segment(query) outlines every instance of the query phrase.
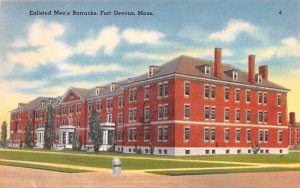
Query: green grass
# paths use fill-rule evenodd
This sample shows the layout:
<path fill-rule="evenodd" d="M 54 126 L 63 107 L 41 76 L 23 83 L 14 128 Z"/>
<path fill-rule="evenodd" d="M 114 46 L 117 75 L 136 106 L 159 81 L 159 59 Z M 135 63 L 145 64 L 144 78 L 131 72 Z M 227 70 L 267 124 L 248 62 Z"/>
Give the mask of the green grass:
<path fill-rule="evenodd" d="M 99 155 L 82 156 L 68 153 L 64 154 L 65 153 L 59 153 L 51 152 L 51 154 L 47 153 L 43 153 L 35 152 L 31 153 L 23 151 L 16 152 L 8 150 L 0 150 L 0 159 L 15 160 L 29 161 L 49 163 L 65 164 L 72 165 L 92 167 L 107 168 L 111 168 L 111 163 L 113 156 L 106 157 Z M 236 166 L 238 165 L 226 164 L 207 163 L 199 162 L 186 162 L 167 160 L 169 161 L 145 159 L 121 158 L 122 165 L 122 169 L 129 170 L 157 169 L 168 168 L 190 168 L 213 167 Z"/>
<path fill-rule="evenodd" d="M 31 164 L 18 163 L 12 162 L 0 161 L 0 165 L 12 166 L 19 167 L 29 168 L 36 169 L 52 171 L 62 172 L 67 173 L 73 173 L 90 172 L 86 170 L 73 169 L 69 168 L 57 167 L 48 166 Z"/>
<path fill-rule="evenodd" d="M 274 167 L 270 167 L 268 168 L 250 168 L 232 169 L 216 169 L 198 170 L 175 170 L 157 171 L 150 171 L 147 173 L 151 173 L 163 175 L 177 176 L 182 175 L 199 175 L 218 174 L 237 173 L 245 173 L 264 172 L 271 172 L 290 171 L 299 171 L 300 169 L 300 168 L 288 168 Z"/>

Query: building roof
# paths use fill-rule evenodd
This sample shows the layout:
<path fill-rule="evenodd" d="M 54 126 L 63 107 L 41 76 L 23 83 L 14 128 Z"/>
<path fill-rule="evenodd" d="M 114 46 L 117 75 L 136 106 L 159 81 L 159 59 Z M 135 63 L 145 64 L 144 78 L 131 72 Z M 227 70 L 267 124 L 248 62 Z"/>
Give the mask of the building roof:
<path fill-rule="evenodd" d="M 173 74 L 180 74 L 184 75 L 210 79 L 213 80 L 221 80 L 214 76 L 215 71 L 214 70 L 214 62 L 212 61 L 200 59 L 188 56 L 182 55 L 160 66 L 162 68 L 157 73 L 150 77 L 149 78 L 147 73 L 132 78 L 132 82 L 126 82 L 128 83 L 132 83 L 168 75 Z M 251 84 L 248 80 L 248 71 L 244 71 L 236 67 L 229 64 L 222 63 L 222 81 L 232 82 L 233 83 L 237 83 L 255 86 L 266 87 L 275 89 L 288 90 L 288 89 L 272 82 L 268 80 L 263 79 L 262 83 L 257 83 Z M 205 75 L 204 71 L 200 71 L 198 67 L 205 65 L 210 65 L 210 75 Z M 231 70 L 238 70 L 238 79 L 233 81 L 232 77 L 227 72 Z"/>

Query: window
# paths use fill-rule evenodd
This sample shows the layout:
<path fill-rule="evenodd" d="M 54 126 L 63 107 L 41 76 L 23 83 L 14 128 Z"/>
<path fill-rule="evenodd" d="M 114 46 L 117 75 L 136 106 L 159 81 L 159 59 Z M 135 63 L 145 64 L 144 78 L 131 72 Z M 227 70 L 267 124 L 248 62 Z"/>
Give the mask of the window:
<path fill-rule="evenodd" d="M 246 92 L 246 102 L 249 103 L 251 99 L 251 92 L 252 91 L 248 90 Z"/>
<path fill-rule="evenodd" d="M 229 140 L 229 129 L 225 129 L 224 134 L 224 138 L 225 142 L 228 142 Z"/>
<path fill-rule="evenodd" d="M 158 108 L 158 119 L 162 119 L 163 117 L 163 112 L 164 114 L 163 110 L 163 106 L 160 105 Z"/>
<path fill-rule="evenodd" d="M 136 121 L 137 117 L 136 115 L 137 111 L 136 109 L 133 109 L 133 121 Z"/>
<path fill-rule="evenodd" d="M 252 111 L 248 110 L 246 112 L 246 121 L 249 122 L 251 121 L 251 112 Z"/>
<path fill-rule="evenodd" d="M 76 118 L 76 126 L 79 127 L 80 127 L 80 118 Z M 57 122 L 57 123 L 59 127 L 59 122 Z"/>
<path fill-rule="evenodd" d="M 149 141 L 149 128 L 144 128 L 144 141 Z"/>
<path fill-rule="evenodd" d="M 144 100 L 148 100 L 149 98 L 149 86 L 145 86 L 144 89 Z"/>
<path fill-rule="evenodd" d="M 204 108 L 205 120 L 209 120 L 209 107 L 205 106 L 207 107 Z"/>
<path fill-rule="evenodd" d="M 168 140 L 168 127 L 164 127 L 163 130 L 163 140 L 166 141 Z"/>
<path fill-rule="evenodd" d="M 184 105 L 184 119 L 189 119 L 190 113 L 190 106 L 188 105 Z"/>
<path fill-rule="evenodd" d="M 214 107 L 212 107 L 211 110 L 211 120 L 215 120 L 216 118 L 216 111 Z"/>
<path fill-rule="evenodd" d="M 224 97 L 225 101 L 228 101 L 229 99 L 229 88 L 226 87 L 224 90 Z"/>
<path fill-rule="evenodd" d="M 262 99 L 263 101 L 262 97 L 262 93 L 260 91 L 258 94 L 258 104 L 262 104 Z"/>
<path fill-rule="evenodd" d="M 227 121 L 229 120 L 229 110 L 230 109 L 226 108 L 224 110 L 224 120 Z"/>
<path fill-rule="evenodd" d="M 73 119 L 71 118 L 69 118 L 69 126 L 73 126 Z"/>
<path fill-rule="evenodd" d="M 268 114 L 269 113 L 265 112 L 263 114 L 264 123 L 267 123 L 268 121 Z"/>
<path fill-rule="evenodd" d="M 187 82 L 185 82 L 184 85 L 184 94 L 185 96 L 189 96 L 190 92 L 190 84 Z"/>
<path fill-rule="evenodd" d="M 132 141 L 133 139 L 133 129 L 128 129 L 128 141 Z"/>
<path fill-rule="evenodd" d="M 158 127 L 158 141 L 162 141 L 163 139 L 163 128 L 162 127 Z"/>
<path fill-rule="evenodd" d="M 256 82 L 258 83 L 262 83 L 262 75 L 257 74 L 256 77 Z"/>
<path fill-rule="evenodd" d="M 69 108 L 69 114 L 73 114 L 73 105 L 70 105 Z"/>
<path fill-rule="evenodd" d="M 263 130 L 259 130 L 259 142 L 262 142 L 263 140 Z"/>
<path fill-rule="evenodd" d="M 240 142 L 240 129 L 236 129 L 236 142 Z"/>
<path fill-rule="evenodd" d="M 239 79 L 238 78 L 238 71 L 234 70 L 232 72 L 232 78 L 235 80 Z"/>
<path fill-rule="evenodd" d="M 208 128 L 204 128 L 204 140 L 206 143 L 209 139 L 209 129 Z"/>
<path fill-rule="evenodd" d="M 133 90 L 129 90 L 129 102 L 132 102 L 133 100 Z"/>
<path fill-rule="evenodd" d="M 277 96 L 277 106 L 281 106 L 281 95 L 279 93 Z"/>
<path fill-rule="evenodd" d="M 111 123 L 112 121 L 112 114 L 111 113 L 107 113 L 107 120 L 106 118 L 107 122 Z"/>
<path fill-rule="evenodd" d="M 268 130 L 265 130 L 264 133 L 264 142 L 268 142 Z"/>
<path fill-rule="evenodd" d="M 150 118 L 150 108 L 148 107 L 146 107 L 144 113 L 144 120 L 145 122 L 149 122 Z"/>
<path fill-rule="evenodd" d="M 123 139 L 123 134 L 121 130 L 120 129 L 117 133 L 118 137 L 117 136 L 118 141 L 122 141 Z"/>
<path fill-rule="evenodd" d="M 236 102 L 239 102 L 240 100 L 240 90 L 238 89 L 236 89 L 236 96 L 235 94 L 236 98 Z"/>
<path fill-rule="evenodd" d="M 99 95 L 100 93 L 100 88 L 98 86 L 96 89 L 96 95 Z"/>
<path fill-rule="evenodd" d="M 96 107 L 97 111 L 101 110 L 101 101 L 97 101 L 97 103 Z"/>
<path fill-rule="evenodd" d="M 262 123 L 263 117 L 263 112 L 259 111 L 258 114 L 258 122 L 261 123 Z"/>
<path fill-rule="evenodd" d="M 166 81 L 164 84 L 164 97 L 167 97 L 168 95 L 168 83 Z"/>
<path fill-rule="evenodd" d="M 210 137 L 211 141 L 215 141 L 215 130 L 216 129 L 212 128 L 210 130 Z"/>
<path fill-rule="evenodd" d="M 211 99 L 215 99 L 215 94 L 216 96 L 215 91 L 215 86 L 211 86 Z"/>
<path fill-rule="evenodd" d="M 119 113 L 118 116 L 118 124 L 123 124 L 123 113 Z"/>
<path fill-rule="evenodd" d="M 107 108 L 113 108 L 113 98 L 108 98 L 106 102 L 107 102 Z"/>
<path fill-rule="evenodd" d="M 136 101 L 137 99 L 137 90 L 135 88 L 133 91 L 133 100 Z"/>
<path fill-rule="evenodd" d="M 210 66 L 206 65 L 204 66 L 205 70 L 205 75 L 209 75 L 210 73 Z"/>
<path fill-rule="evenodd" d="M 158 85 L 158 98 L 161 98 L 163 95 L 163 85 L 164 84 L 160 83 Z"/>
<path fill-rule="evenodd" d="M 278 112 L 277 116 L 277 120 L 278 124 L 281 124 L 282 122 L 282 113 L 280 112 Z"/>
<path fill-rule="evenodd" d="M 81 106 L 82 105 L 78 104 L 76 106 L 76 111 L 77 113 L 81 112 Z M 58 110 L 58 112 L 59 112 L 59 111 Z"/>
<path fill-rule="evenodd" d="M 190 136 L 190 129 L 186 127 L 185 129 L 184 127 L 184 140 L 187 141 L 189 140 Z"/>
<path fill-rule="evenodd" d="M 267 99 L 268 101 L 267 97 L 267 93 L 263 93 L 263 103 L 266 104 L 267 104 Z"/>
<path fill-rule="evenodd" d="M 89 113 L 92 109 L 92 103 L 90 103 L 92 102 L 88 103 L 88 107 Z M 63 111 L 64 111 L 64 110 L 63 109 Z M 63 114 L 64 114 L 64 113 L 63 112 Z"/>
<path fill-rule="evenodd" d="M 119 96 L 118 99 L 118 108 L 122 108 L 124 103 L 124 96 Z"/>
<path fill-rule="evenodd" d="M 204 98 L 209 98 L 209 86 L 205 85 L 204 90 Z"/>
<path fill-rule="evenodd" d="M 246 141 L 249 142 L 251 141 L 251 129 L 247 129 L 246 132 Z"/>
<path fill-rule="evenodd" d="M 164 119 L 168 119 L 168 105 L 166 105 L 168 104 L 164 105 Z"/>
<path fill-rule="evenodd" d="M 240 121 L 240 110 L 238 109 L 236 109 L 236 121 Z"/>

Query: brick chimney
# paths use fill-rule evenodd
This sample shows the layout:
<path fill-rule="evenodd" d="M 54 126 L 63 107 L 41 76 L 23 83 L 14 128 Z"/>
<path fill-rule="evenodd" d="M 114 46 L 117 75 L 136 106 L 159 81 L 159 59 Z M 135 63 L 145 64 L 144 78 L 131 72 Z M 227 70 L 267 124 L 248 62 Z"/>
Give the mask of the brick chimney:
<path fill-rule="evenodd" d="M 296 121 L 295 112 L 290 112 L 289 115 L 290 124 L 292 125 L 296 125 Z"/>
<path fill-rule="evenodd" d="M 251 83 L 255 83 L 255 55 L 249 55 L 248 58 L 248 81 Z"/>
<path fill-rule="evenodd" d="M 215 73 L 215 77 L 220 78 L 222 78 L 222 61 L 221 63 L 222 55 L 222 49 L 220 48 L 215 48 L 214 59 L 214 65 Z"/>
<path fill-rule="evenodd" d="M 262 65 L 264 66 L 260 66 L 259 69 L 259 74 L 263 76 L 261 77 L 266 80 L 268 80 L 268 66 L 266 65 Z"/>

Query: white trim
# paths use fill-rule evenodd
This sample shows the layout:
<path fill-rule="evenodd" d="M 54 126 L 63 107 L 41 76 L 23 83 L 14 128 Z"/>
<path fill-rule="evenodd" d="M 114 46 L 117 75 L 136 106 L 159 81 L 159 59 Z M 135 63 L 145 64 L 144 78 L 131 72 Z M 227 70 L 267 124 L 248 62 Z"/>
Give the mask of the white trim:
<path fill-rule="evenodd" d="M 253 152 L 251 147 L 155 147 L 154 150 L 154 155 L 160 155 L 181 156 L 185 156 L 206 155 L 221 155 L 244 154 L 249 154 L 248 151 L 250 150 L 252 155 Z M 289 154 L 289 150 L 286 146 L 286 148 L 275 147 L 277 148 L 262 147 L 261 149 L 265 152 L 263 154 L 267 153 L 264 151 L 268 150 L 268 154 Z M 116 151 L 120 150 L 120 152 L 122 147 L 123 149 L 123 153 L 136 153 L 132 150 L 135 149 L 135 146 L 126 146 L 116 145 L 115 150 Z M 150 153 L 145 153 L 145 149 L 149 149 L 149 147 L 141 146 L 137 147 L 142 149 L 142 154 L 148 154 Z M 186 154 L 186 150 L 188 150 L 190 154 Z M 207 149 L 209 151 L 208 154 L 206 154 Z M 167 153 L 163 153 L 166 149 Z M 229 150 L 228 154 L 225 151 Z M 129 152 L 129 149 L 131 149 L 131 152 Z M 240 153 L 237 153 L 239 149 Z M 281 149 L 282 153 L 279 153 Z M 159 149 L 160 151 L 162 153 L 159 153 Z M 213 154 L 213 149 L 215 153 Z"/>
<path fill-rule="evenodd" d="M 173 73 L 171 74 L 155 78 L 144 80 L 129 84 L 123 86 L 125 87 L 129 87 L 133 85 L 137 85 L 157 80 L 159 80 L 172 77 L 175 76 L 175 80 L 177 76 L 178 77 L 189 78 L 197 80 L 210 81 L 210 82 L 221 83 L 225 85 L 230 85 L 243 86 L 256 89 L 263 89 L 273 91 L 277 91 L 286 93 L 291 90 L 285 89 L 279 89 L 267 87 L 256 85 L 245 84 L 234 82 L 226 81 L 222 80 L 218 80 L 207 78 L 200 78 L 202 77 L 184 75 L 184 74 Z"/>
<path fill-rule="evenodd" d="M 171 120 L 167 121 L 154 121 L 150 123 L 150 125 L 165 124 L 196 124 L 205 125 L 222 126 L 238 126 L 251 127 L 268 128 L 284 129 L 288 129 L 288 127 L 287 126 L 279 125 L 268 125 L 250 124 L 232 123 L 221 123 L 215 122 L 197 121 L 193 121 L 175 120 Z M 134 124 L 137 125 L 142 125 L 142 123 L 138 124 Z"/>

